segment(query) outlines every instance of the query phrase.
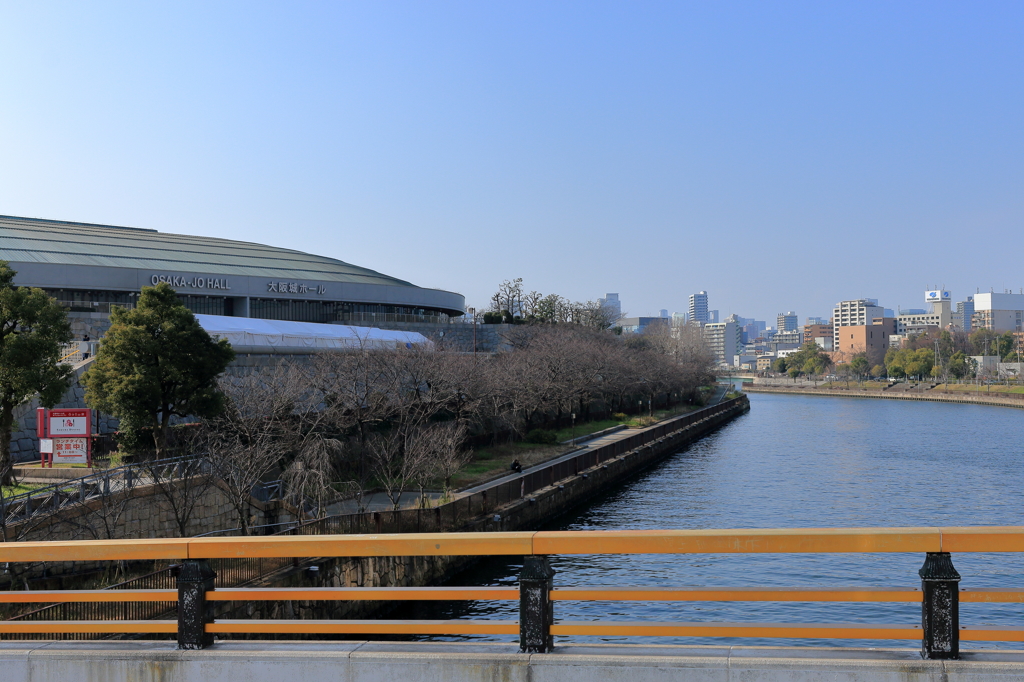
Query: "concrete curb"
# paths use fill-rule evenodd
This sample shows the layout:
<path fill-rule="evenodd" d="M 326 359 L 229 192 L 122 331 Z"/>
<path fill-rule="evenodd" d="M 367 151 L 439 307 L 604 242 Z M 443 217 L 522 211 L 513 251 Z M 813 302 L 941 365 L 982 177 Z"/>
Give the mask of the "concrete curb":
<path fill-rule="evenodd" d="M 513 644 L 338 641 L 223 641 L 204 651 L 178 651 L 172 641 L 92 642 L 0 642 L 0 660 L 7 682 L 57 679 L 68 682 L 136 680 L 170 682 L 201 679 L 205 682 L 277 680 L 379 682 L 434 680 L 534 682 L 552 680 L 591 682 L 659 682 L 677 679 L 751 682 L 781 682 L 819 680 L 850 682 L 892 682 L 907 680 L 926 682 L 1011 680 L 1024 678 L 1024 651 L 970 651 L 959 661 L 923 661 L 916 649 L 878 649 L 793 647 L 594 645 L 561 644 L 551 654 L 520 654 Z"/>

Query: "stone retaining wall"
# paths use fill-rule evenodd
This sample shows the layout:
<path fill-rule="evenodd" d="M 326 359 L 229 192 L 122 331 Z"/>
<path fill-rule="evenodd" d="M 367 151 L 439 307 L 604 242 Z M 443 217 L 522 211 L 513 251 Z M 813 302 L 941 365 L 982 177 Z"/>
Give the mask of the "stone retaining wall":
<path fill-rule="evenodd" d="M 1010 407 L 1024 409 L 1024 396 L 1019 398 L 998 396 L 990 394 L 978 396 L 968 393 L 961 394 L 949 392 L 937 393 L 930 391 L 925 392 L 852 390 L 834 389 L 790 389 L 755 386 L 744 386 L 744 391 L 752 393 L 771 393 L 775 394 L 821 396 L 856 398 L 869 398 L 895 400 L 911 400 Z"/>

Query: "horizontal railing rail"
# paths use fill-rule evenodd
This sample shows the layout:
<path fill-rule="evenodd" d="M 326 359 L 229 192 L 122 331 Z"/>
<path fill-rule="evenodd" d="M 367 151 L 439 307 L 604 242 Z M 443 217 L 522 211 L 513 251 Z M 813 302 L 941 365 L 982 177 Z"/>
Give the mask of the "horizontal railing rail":
<path fill-rule="evenodd" d="M 788 553 L 806 554 L 839 553 L 956 553 L 1024 552 L 1024 526 L 998 526 L 990 527 L 915 527 L 816 529 L 644 530 L 592 531 L 535 531 L 456 533 L 413 533 L 372 535 L 264 536 L 16 542 L 0 543 L 0 562 L 72 561 L 300 557 L 437 556 L 521 556 L 526 555 Z"/>
<path fill-rule="evenodd" d="M 519 634 L 522 651 L 549 651 L 555 636 L 639 636 L 921 640 L 925 657 L 956 658 L 960 641 L 1024 642 L 1024 628 L 959 624 L 959 603 L 1024 603 L 1024 588 L 972 589 L 959 587 L 960 576 L 953 567 L 951 553 L 1024 552 L 1024 527 L 911 527 L 907 528 L 673 530 L 651 531 L 560 531 L 317 536 L 292 536 L 0 543 L 0 562 L 174 559 L 182 562 L 175 589 L 151 587 L 137 589 L 0 592 L 0 602 L 177 602 L 178 620 L 0 620 L 0 634 L 76 633 L 177 634 L 180 648 L 204 648 L 219 634 L 415 634 L 424 635 Z M 720 554 L 725 553 L 753 554 L 924 553 L 920 586 L 798 587 L 555 586 L 548 556 L 572 554 Z M 524 556 L 524 567 L 518 587 L 217 587 L 211 561 L 349 557 L 446 556 Z M 922 604 L 921 624 L 824 623 L 555 621 L 555 601 L 641 602 L 897 602 Z M 520 620 L 350 620 L 214 619 L 212 604 L 298 600 L 318 602 L 357 601 L 519 600 Z"/>

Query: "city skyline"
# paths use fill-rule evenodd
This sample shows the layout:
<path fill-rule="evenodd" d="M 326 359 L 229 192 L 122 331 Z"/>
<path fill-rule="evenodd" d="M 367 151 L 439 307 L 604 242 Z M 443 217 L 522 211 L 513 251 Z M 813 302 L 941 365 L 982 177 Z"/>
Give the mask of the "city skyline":
<path fill-rule="evenodd" d="M 166 232 L 245 240 L 335 257 L 430 287 L 463 293 L 469 306 L 483 308 L 502 280 L 522 277 L 529 288 L 583 301 L 615 290 L 632 317 L 686 310 L 689 294 L 707 289 L 713 309 L 771 321 L 782 310 L 821 317 L 840 299 L 875 296 L 888 307 L 920 307 L 918 291 L 937 280 L 956 295 L 1022 287 L 1018 259 L 1003 257 L 1002 247 L 1018 243 L 1024 218 L 1024 134 L 1019 123 L 1024 113 L 1024 7 L 1013 3 L 825 6 L 785 3 L 768 8 L 690 4 L 391 4 L 212 6 L 188 2 L 132 8 L 101 2 L 79 7 L 38 3 L 6 7 L 0 84 L 7 96 L 0 110 L 0 214 L 151 228 Z"/>

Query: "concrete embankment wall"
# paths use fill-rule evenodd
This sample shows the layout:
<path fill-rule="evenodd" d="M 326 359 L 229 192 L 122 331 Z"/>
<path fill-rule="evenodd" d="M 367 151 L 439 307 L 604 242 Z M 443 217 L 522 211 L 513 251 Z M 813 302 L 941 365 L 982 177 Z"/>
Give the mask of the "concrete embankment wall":
<path fill-rule="evenodd" d="M 453 682 L 597 682 L 665 682 L 671 679 L 732 682 L 809 682 L 819 680 L 842 682 L 1007 682 L 1024 678 L 1024 652 L 968 652 L 958 661 L 925 661 L 912 649 L 861 650 L 816 648 L 700 646 L 559 646 L 550 654 L 520 654 L 514 644 L 348 642 L 229 642 L 201 651 L 177 651 L 173 642 L 112 642 L 0 643 L 0 661 L 6 682 L 28 682 L 37 680 L 135 682 L 251 682 L 297 680 L 304 682 L 415 682 L 427 680 L 449 680 Z"/>
<path fill-rule="evenodd" d="M 937 393 L 930 391 L 919 392 L 828 389 L 795 389 L 762 387 L 745 385 L 743 390 L 750 393 L 768 393 L 790 395 L 826 396 L 837 397 L 886 399 L 891 400 L 910 400 L 1009 407 L 1024 409 L 1024 398 L 1006 397 L 982 393 L 978 395 L 967 393 Z"/>

